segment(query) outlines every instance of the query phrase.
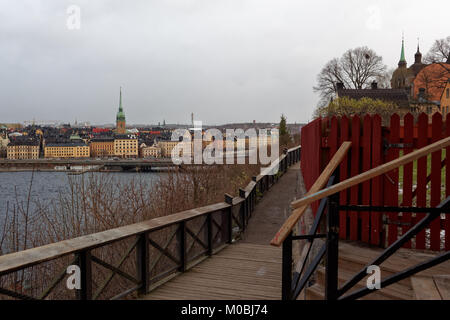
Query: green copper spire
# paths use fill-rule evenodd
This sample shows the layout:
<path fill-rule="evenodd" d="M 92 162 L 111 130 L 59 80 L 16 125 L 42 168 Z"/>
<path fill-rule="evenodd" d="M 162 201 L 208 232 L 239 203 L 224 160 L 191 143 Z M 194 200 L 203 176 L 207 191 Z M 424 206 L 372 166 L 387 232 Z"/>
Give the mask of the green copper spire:
<path fill-rule="evenodd" d="M 399 63 L 398 62 L 399 67 L 404 66 L 406 66 L 407 62 L 406 62 L 404 46 L 404 37 L 402 37 L 402 42 L 401 55 Z"/>
<path fill-rule="evenodd" d="M 400 61 L 402 62 L 406 62 L 404 48 L 404 40 L 402 40 L 402 45 L 401 54 Z"/>
<path fill-rule="evenodd" d="M 122 102 L 122 96 L 121 87 L 120 89 L 120 95 L 119 110 L 117 114 L 116 120 L 119 121 L 125 121 L 125 115 L 123 111 Z"/>

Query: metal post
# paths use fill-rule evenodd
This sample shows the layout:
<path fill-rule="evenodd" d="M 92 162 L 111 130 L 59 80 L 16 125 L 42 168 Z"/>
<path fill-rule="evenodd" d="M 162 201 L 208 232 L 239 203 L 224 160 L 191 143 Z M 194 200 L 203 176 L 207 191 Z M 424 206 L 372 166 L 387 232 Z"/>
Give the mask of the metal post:
<path fill-rule="evenodd" d="M 139 291 L 140 294 L 148 294 L 149 282 L 149 242 L 148 238 L 149 234 L 147 232 L 142 234 L 138 235 L 139 239 L 136 250 L 137 266 L 137 271 L 138 279 L 140 280 L 141 284 Z"/>
<path fill-rule="evenodd" d="M 180 222 L 178 236 L 179 252 L 180 256 L 180 264 L 179 271 L 184 272 L 186 271 L 187 263 L 186 242 L 186 223 L 187 222 L 184 221 Z"/>
<path fill-rule="evenodd" d="M 288 236 L 283 242 L 282 247 L 282 300 L 292 300 L 292 231 Z"/>
<path fill-rule="evenodd" d="M 78 258 L 81 275 L 81 289 L 77 291 L 77 298 L 80 300 L 92 300 L 92 290 L 91 255 L 90 251 L 86 250 L 79 253 Z"/>
<path fill-rule="evenodd" d="M 326 256 L 326 265 L 325 288 L 325 300 L 337 300 L 338 296 L 338 267 L 339 237 L 339 221 L 338 200 L 334 194 L 329 200 L 329 205 L 327 217 L 327 238 L 326 243 L 327 247 Z"/>

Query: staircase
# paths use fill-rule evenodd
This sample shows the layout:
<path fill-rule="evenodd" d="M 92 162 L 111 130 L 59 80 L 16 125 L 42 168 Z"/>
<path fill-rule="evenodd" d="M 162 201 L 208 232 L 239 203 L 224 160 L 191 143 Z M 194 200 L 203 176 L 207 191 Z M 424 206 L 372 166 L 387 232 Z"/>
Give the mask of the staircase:
<path fill-rule="evenodd" d="M 420 300 L 429 299 L 446 300 L 450 299 L 450 260 L 430 269 L 418 273 L 412 277 L 378 290 L 362 298 L 362 300 L 411 300 L 416 299 Z M 377 248 L 372 248 L 363 244 L 341 241 L 339 245 L 339 269 L 338 278 L 340 287 L 350 279 L 368 263 L 379 255 L 384 250 Z M 432 253 L 419 252 L 415 250 L 401 249 L 380 265 L 382 279 L 433 257 Z M 319 266 L 315 275 L 315 284 L 305 289 L 304 294 L 300 295 L 300 299 L 304 299 L 306 294 L 306 300 L 324 300 L 325 266 Z M 361 288 L 366 287 L 366 283 L 367 277 L 352 288 L 347 294 Z"/>

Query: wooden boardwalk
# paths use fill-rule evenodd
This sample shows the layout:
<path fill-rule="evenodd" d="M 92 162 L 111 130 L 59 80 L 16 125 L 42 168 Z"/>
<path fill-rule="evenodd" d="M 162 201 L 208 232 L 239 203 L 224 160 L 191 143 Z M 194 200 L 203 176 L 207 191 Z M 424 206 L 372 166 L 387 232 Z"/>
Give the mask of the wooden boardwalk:
<path fill-rule="evenodd" d="M 227 247 L 220 252 L 191 269 L 159 287 L 142 298 L 146 300 L 281 300 L 281 249 L 270 246 L 238 242 Z"/>
<path fill-rule="evenodd" d="M 186 272 L 180 274 L 141 298 L 149 300 L 254 300 L 281 300 L 282 255 L 281 248 L 270 246 L 270 240 L 290 213 L 290 203 L 301 196 L 304 192 L 301 181 L 300 168 L 294 165 L 281 177 L 279 182 L 273 185 L 256 206 L 248 227 L 241 240 L 230 245 Z"/>

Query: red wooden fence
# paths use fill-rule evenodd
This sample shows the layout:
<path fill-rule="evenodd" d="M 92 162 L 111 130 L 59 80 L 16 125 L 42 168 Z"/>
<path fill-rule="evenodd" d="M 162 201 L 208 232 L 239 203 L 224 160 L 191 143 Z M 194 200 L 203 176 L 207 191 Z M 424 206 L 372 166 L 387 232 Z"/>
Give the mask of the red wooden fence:
<path fill-rule="evenodd" d="M 444 123 L 440 114 L 435 113 L 431 122 L 426 114 L 421 114 L 416 122 L 411 114 L 406 114 L 402 120 L 396 113 L 391 117 L 389 126 L 384 127 L 379 115 L 367 115 L 363 118 L 354 115 L 351 119 L 346 117 L 320 118 L 315 120 L 302 128 L 301 142 L 302 146 L 302 157 L 301 166 L 306 188 L 309 189 L 343 141 L 352 141 L 352 146 L 349 154 L 339 167 L 339 173 L 341 181 L 399 157 L 400 153 L 406 154 L 450 135 L 450 126 L 444 125 L 450 122 L 450 114 Z M 444 156 L 450 153 L 450 146 L 445 153 L 437 152 L 428 157 L 424 157 L 415 162 L 341 192 L 340 204 L 358 204 L 380 206 L 437 206 L 445 197 L 450 195 L 450 170 L 445 170 L 450 164 L 450 157 Z M 374 245 L 385 246 L 391 244 L 422 218 L 424 214 L 405 213 L 361 212 L 349 212 L 341 211 L 340 216 L 340 235 L 341 239 L 359 240 Z M 409 248 L 438 250 L 450 250 L 450 218 L 441 217 L 432 222 L 427 230 L 420 233 L 404 246 Z M 316 211 L 318 203 L 314 203 L 312 211 Z"/>

